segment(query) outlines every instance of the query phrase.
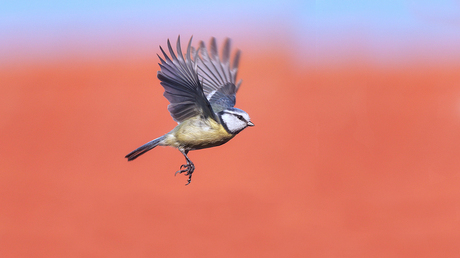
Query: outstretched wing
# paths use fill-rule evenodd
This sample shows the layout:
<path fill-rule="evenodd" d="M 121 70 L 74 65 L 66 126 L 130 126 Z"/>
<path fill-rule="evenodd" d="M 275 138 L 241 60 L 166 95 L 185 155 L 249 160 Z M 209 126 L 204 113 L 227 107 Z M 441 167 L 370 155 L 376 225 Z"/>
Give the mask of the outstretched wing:
<path fill-rule="evenodd" d="M 204 93 L 211 104 L 213 109 L 216 113 L 230 107 L 234 107 L 236 100 L 236 93 L 241 83 L 241 79 L 237 84 L 236 80 L 240 55 L 240 51 L 238 50 L 235 55 L 231 66 L 230 63 L 230 39 L 226 38 L 222 51 L 222 60 L 220 59 L 215 38 L 211 38 L 209 52 L 203 41 L 200 42 L 199 55 L 195 58 L 198 66 L 198 74 L 203 86 Z"/>
<path fill-rule="evenodd" d="M 203 91 L 198 75 L 196 62 L 191 57 L 192 48 L 191 47 L 192 37 L 189 41 L 185 58 L 182 53 L 179 35 L 176 45 L 177 57 L 174 52 L 168 39 L 167 43 L 171 59 L 160 46 L 160 48 L 164 56 L 165 61 L 158 55 L 161 61 L 160 65 L 161 69 L 158 73 L 157 76 L 165 90 L 164 95 L 170 103 L 168 109 L 171 115 L 176 122 L 180 123 L 189 118 L 199 115 L 206 117 L 210 117 L 217 121 L 217 120 L 210 104 Z"/>

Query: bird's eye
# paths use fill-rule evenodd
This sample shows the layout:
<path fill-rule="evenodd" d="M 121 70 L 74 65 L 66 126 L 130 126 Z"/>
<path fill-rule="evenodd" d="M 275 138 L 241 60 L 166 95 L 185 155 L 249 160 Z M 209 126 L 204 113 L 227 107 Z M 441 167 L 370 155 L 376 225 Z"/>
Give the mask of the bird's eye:
<path fill-rule="evenodd" d="M 236 115 L 237 118 L 243 121 L 244 121 L 243 117 L 240 115 Z"/>

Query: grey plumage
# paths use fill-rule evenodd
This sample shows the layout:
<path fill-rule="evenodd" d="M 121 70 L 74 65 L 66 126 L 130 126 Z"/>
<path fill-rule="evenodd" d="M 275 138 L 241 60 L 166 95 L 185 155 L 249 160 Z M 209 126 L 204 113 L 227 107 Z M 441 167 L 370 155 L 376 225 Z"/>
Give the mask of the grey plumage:
<path fill-rule="evenodd" d="M 215 113 L 216 112 L 217 113 L 231 107 L 234 107 L 236 103 L 236 90 L 235 85 L 231 83 L 227 83 L 217 90 L 213 92 L 212 92 L 208 95 L 208 99 Z"/>
<path fill-rule="evenodd" d="M 192 37 L 189 41 L 185 58 L 184 57 L 181 49 L 179 36 L 177 42 L 176 47 L 177 57 L 174 52 L 169 40 L 167 42 L 170 58 L 160 46 L 164 59 L 158 55 L 161 61 L 160 65 L 161 69 L 157 76 L 161 80 L 161 84 L 165 89 L 164 95 L 170 103 L 168 108 L 174 120 L 179 123 L 191 117 L 202 114 L 206 117 L 210 117 L 216 120 L 215 114 L 228 108 L 236 105 L 236 93 L 241 83 L 241 80 L 235 85 L 238 68 L 240 53 L 239 49 L 235 54 L 232 66 L 230 64 L 230 53 L 231 41 L 227 38 L 224 43 L 222 51 L 222 61 L 220 59 L 215 38 L 211 39 L 209 52 L 202 40 L 200 43 L 200 47 L 197 52 L 191 47 Z"/>
<path fill-rule="evenodd" d="M 198 75 L 203 84 L 204 93 L 211 104 L 215 112 L 217 113 L 229 107 L 233 107 L 236 103 L 236 93 L 241 83 L 241 80 L 235 85 L 240 55 L 239 49 L 235 54 L 232 66 L 230 64 L 230 60 L 231 40 L 227 38 L 224 43 L 222 51 L 222 61 L 220 59 L 215 38 L 211 38 L 210 45 L 210 49 L 208 50 L 204 42 L 200 42 L 199 54 L 196 58 L 196 62 L 198 67 Z"/>
<path fill-rule="evenodd" d="M 237 73 L 240 53 L 239 49 L 235 55 L 231 66 L 230 61 L 230 39 L 225 40 L 220 59 L 215 38 L 211 39 L 209 51 L 202 41 L 197 51 L 191 47 L 192 37 L 189 42 L 184 56 L 181 47 L 179 36 L 176 45 L 176 54 L 168 39 L 167 44 L 169 55 L 160 47 L 163 57 L 158 56 L 161 62 L 157 76 L 165 91 L 164 95 L 170 103 L 168 109 L 172 117 L 178 124 L 174 129 L 164 135 L 145 144 L 125 156 L 129 162 L 157 146 L 170 146 L 178 149 L 185 156 L 186 164 L 182 165 L 177 173 L 187 175 L 189 185 L 195 166 L 188 156 L 189 151 L 219 146 L 227 142 L 248 126 L 254 126 L 246 112 L 238 108 L 234 108 L 236 100 L 236 93 L 242 80 L 235 84 Z"/>
<path fill-rule="evenodd" d="M 178 37 L 176 48 L 177 48 L 177 57 L 175 54 L 168 39 L 167 43 L 171 59 L 160 46 L 160 47 L 165 59 L 164 60 L 158 55 L 161 61 L 160 65 L 161 69 L 156 76 L 161 80 L 161 84 L 165 90 L 164 95 L 170 103 L 168 108 L 174 120 L 179 123 L 187 119 L 198 115 L 202 115 L 216 119 L 216 117 L 209 102 L 203 92 L 203 89 L 198 77 L 197 68 L 196 64 L 191 58 L 191 47 L 192 37 L 188 44 L 185 60 L 181 50 L 180 41 L 180 37 Z"/>
<path fill-rule="evenodd" d="M 136 159 L 137 157 L 154 148 L 159 145 L 159 144 L 163 139 L 164 141 L 165 136 L 161 136 L 143 145 L 131 152 L 124 157 L 128 159 L 128 161 L 130 161 Z"/>

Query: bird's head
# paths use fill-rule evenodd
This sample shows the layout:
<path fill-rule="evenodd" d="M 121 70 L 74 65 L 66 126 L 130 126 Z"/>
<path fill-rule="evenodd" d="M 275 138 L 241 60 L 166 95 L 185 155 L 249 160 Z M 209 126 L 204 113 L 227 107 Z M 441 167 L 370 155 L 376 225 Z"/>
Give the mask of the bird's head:
<path fill-rule="evenodd" d="M 246 112 L 242 110 L 237 108 L 232 107 L 224 110 L 218 113 L 218 115 L 223 125 L 229 133 L 233 134 L 237 134 L 238 133 L 244 129 L 249 126 L 254 126 L 254 124 L 250 121 L 250 117 L 249 116 Z"/>

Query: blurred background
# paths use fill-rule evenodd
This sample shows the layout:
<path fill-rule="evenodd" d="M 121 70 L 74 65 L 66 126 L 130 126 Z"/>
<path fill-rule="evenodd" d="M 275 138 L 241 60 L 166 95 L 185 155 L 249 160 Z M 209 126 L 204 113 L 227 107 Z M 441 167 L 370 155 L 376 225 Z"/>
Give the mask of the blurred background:
<path fill-rule="evenodd" d="M 0 2 L 0 133 L 0 257 L 457 257 L 460 249 L 460 1 L 445 1 L 176 1 L 4 1 Z M 194 45 L 213 36 L 221 43 L 226 36 L 232 38 L 234 47 L 242 50 L 239 75 L 244 80 L 237 97 L 237 107 L 246 110 L 255 124 L 221 147 L 191 152 L 190 156 L 197 168 L 191 184 L 185 188 L 186 177 L 173 174 L 185 160 L 178 151 L 170 148 L 157 148 L 129 164 L 123 156 L 142 144 L 171 130 L 175 125 L 167 110 L 167 101 L 157 78 L 159 45 L 165 46 L 167 38 L 175 40 L 180 33 L 185 43 L 193 34 Z"/>

